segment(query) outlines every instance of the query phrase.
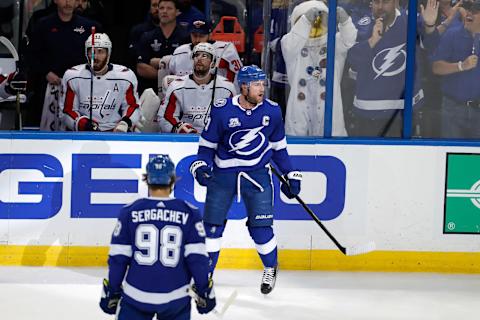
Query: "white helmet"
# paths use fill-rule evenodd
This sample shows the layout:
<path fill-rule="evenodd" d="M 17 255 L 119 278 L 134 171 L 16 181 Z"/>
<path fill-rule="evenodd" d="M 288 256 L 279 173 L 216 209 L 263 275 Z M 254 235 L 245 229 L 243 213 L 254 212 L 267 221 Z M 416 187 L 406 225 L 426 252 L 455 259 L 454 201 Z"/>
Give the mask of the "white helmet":
<path fill-rule="evenodd" d="M 213 45 L 209 43 L 205 42 L 200 42 L 202 43 L 198 43 L 193 49 L 192 56 L 196 56 L 194 55 L 198 52 L 204 52 L 210 54 L 212 57 L 212 62 L 215 63 L 216 57 L 215 53 L 215 49 Z"/>
<path fill-rule="evenodd" d="M 93 47 L 98 48 L 103 48 L 107 49 L 108 53 L 107 63 L 109 60 L 111 55 L 112 47 L 112 43 L 108 35 L 104 33 L 95 33 L 94 36 L 94 40 Z M 86 41 L 85 44 L 85 54 L 88 60 L 89 57 L 88 54 L 88 49 L 92 48 L 92 35 L 90 35 Z"/>

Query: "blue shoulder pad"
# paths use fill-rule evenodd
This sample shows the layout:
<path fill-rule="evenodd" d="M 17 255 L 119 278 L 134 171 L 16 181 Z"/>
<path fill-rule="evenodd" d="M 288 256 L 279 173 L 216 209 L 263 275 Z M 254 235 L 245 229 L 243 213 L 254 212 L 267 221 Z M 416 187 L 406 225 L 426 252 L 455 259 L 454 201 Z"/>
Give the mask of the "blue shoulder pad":
<path fill-rule="evenodd" d="M 269 99 L 264 99 L 270 103 L 268 104 L 271 104 L 273 106 L 278 106 L 278 103 Z"/>
<path fill-rule="evenodd" d="M 222 107 L 226 105 L 227 101 L 227 99 L 221 98 L 223 99 L 218 99 L 214 102 L 213 106 L 214 104 L 214 107 Z"/>
<path fill-rule="evenodd" d="M 198 207 L 195 206 L 187 201 L 184 200 L 185 204 L 189 207 L 194 210 L 198 210 Z"/>

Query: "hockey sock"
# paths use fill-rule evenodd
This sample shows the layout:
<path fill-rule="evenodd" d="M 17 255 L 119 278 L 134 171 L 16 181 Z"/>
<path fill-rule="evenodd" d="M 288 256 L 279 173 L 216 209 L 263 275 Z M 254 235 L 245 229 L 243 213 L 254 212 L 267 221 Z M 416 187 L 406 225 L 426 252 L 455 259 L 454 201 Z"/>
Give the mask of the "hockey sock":
<path fill-rule="evenodd" d="M 204 225 L 206 233 L 206 246 L 207 252 L 210 258 L 209 271 L 212 275 L 217 263 L 219 256 L 221 245 L 221 239 L 226 225 L 215 225 L 205 222 Z"/>
<path fill-rule="evenodd" d="M 255 243 L 255 245 L 263 264 L 266 267 L 273 267 L 277 266 L 277 244 L 275 236 L 273 232 L 273 228 L 270 226 L 255 227 L 249 226 L 248 229 L 251 237 Z"/>

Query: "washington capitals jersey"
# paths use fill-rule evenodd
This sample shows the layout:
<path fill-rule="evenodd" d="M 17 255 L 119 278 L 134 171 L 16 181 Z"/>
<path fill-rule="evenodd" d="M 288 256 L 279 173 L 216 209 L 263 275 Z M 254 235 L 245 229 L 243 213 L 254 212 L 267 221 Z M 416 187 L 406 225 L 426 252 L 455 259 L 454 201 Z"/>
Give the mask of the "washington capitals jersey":
<path fill-rule="evenodd" d="M 272 159 L 284 174 L 293 170 L 286 148 L 287 146 L 281 110 L 277 103 L 266 99 L 251 109 L 245 109 L 239 105 L 239 95 L 232 98 L 216 100 L 210 114 L 210 118 L 201 135 L 199 142 L 198 158 L 213 166 L 215 170 L 229 172 L 252 171 L 266 166 Z"/>
<path fill-rule="evenodd" d="M 208 285 L 208 257 L 205 246 L 205 232 L 199 211 L 187 202 L 172 198 L 142 198 L 122 208 L 115 228 L 112 235 L 108 262 L 109 266 L 109 280 L 113 291 L 119 291 L 123 280 L 123 299 L 144 311 L 162 311 L 172 308 L 178 310 L 190 301 L 187 290 L 193 277 L 198 288 L 205 289 Z"/>
<path fill-rule="evenodd" d="M 358 21 L 356 26 L 358 31 L 357 38 L 357 42 L 348 52 L 348 59 L 353 71 L 357 72 L 356 79 L 356 92 L 354 102 L 355 107 L 366 110 L 403 109 L 404 102 L 406 59 L 407 15 L 397 10 L 396 18 L 393 24 L 386 31 L 375 47 L 371 48 L 368 42 L 372 32 L 375 21 L 373 17 L 369 16 L 365 16 Z M 423 97 L 423 90 L 420 89 L 420 73 L 419 68 L 416 68 L 416 74 L 413 104 L 418 103 Z M 417 55 L 420 48 L 417 48 Z"/>
<path fill-rule="evenodd" d="M 91 100 L 93 109 L 92 114 L 93 120 L 97 122 L 101 131 L 106 131 L 114 129 L 118 122 L 124 117 L 129 117 L 133 124 L 139 120 L 140 116 L 137 91 L 137 79 L 134 73 L 129 69 L 121 65 L 113 64 L 108 64 L 108 71 L 103 75 L 94 76 L 92 81 L 89 65 L 83 64 L 71 68 L 65 72 L 62 82 L 64 98 L 60 99 L 60 107 L 64 114 L 63 119 L 68 128 L 73 130 L 75 126 L 75 121 L 78 117 L 83 116 L 89 117 L 90 109 L 90 97 L 92 88 L 91 86 L 93 80 L 93 95 Z"/>
<path fill-rule="evenodd" d="M 158 112 L 157 118 L 162 132 L 173 132 L 174 128 L 181 122 L 185 122 L 190 124 L 199 132 L 201 133 L 206 123 L 212 100 L 213 83 L 215 83 L 215 99 L 232 97 L 236 92 L 233 84 L 223 77 L 218 74 L 216 80 L 211 79 L 209 83 L 200 85 L 195 82 L 192 75 L 187 75 L 173 81 L 169 86 Z"/>
<path fill-rule="evenodd" d="M 231 82 L 234 82 L 235 77 L 242 66 L 242 63 L 235 46 L 228 42 L 220 41 L 209 42 L 214 46 L 217 60 L 218 69 L 218 73 L 226 78 Z M 169 70 L 171 74 L 182 76 L 193 73 L 193 60 L 192 56 L 193 46 L 190 42 L 189 44 L 185 44 L 175 49 L 169 63 Z"/>

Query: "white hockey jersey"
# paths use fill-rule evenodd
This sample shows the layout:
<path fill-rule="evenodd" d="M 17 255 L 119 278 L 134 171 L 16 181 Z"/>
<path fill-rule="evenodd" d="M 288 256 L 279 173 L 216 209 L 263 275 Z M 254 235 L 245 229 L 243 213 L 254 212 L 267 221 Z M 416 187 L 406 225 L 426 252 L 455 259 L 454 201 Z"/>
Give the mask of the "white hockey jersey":
<path fill-rule="evenodd" d="M 286 63 L 288 79 L 291 88 L 288 100 L 285 119 L 285 129 L 287 135 L 306 136 L 323 136 L 324 126 L 326 71 L 327 34 L 317 38 L 308 38 L 312 26 L 306 17 L 302 15 L 287 34 L 281 40 L 281 47 Z M 340 83 L 348 49 L 354 45 L 357 32 L 350 18 L 343 24 L 338 25 L 339 31 L 336 36 L 333 109 L 332 136 L 346 136 L 346 131 L 344 121 L 342 99 L 340 89 Z"/>
<path fill-rule="evenodd" d="M 212 95 L 213 79 L 207 84 L 200 85 L 195 82 L 192 75 L 187 75 L 174 80 L 169 86 L 167 92 L 158 112 L 157 119 L 160 126 L 161 132 L 175 132 L 175 129 L 183 122 L 191 124 L 201 134 L 207 121 L 210 111 L 210 106 L 214 100 L 231 97 L 236 94 L 233 84 L 223 77 L 218 75 L 216 80 L 214 96 Z"/>
<path fill-rule="evenodd" d="M 231 82 L 234 82 L 236 75 L 242 66 L 242 63 L 235 47 L 232 43 L 221 41 L 212 42 L 215 49 L 218 68 L 218 73 Z M 174 52 L 168 66 L 170 73 L 171 74 L 183 76 L 183 75 L 192 74 L 193 70 L 193 64 L 192 53 L 193 47 L 191 43 L 189 44 L 185 44 L 177 48 Z"/>
<path fill-rule="evenodd" d="M 124 117 L 130 118 L 133 127 L 136 124 L 140 117 L 137 88 L 137 79 L 134 73 L 128 68 L 121 65 L 109 64 L 107 73 L 101 76 L 94 76 L 93 81 L 93 93 L 92 100 L 93 110 L 92 117 L 94 121 L 98 123 L 100 131 L 109 131 L 114 129 L 118 123 Z M 63 120 L 69 130 L 76 130 L 76 123 L 81 116 L 90 117 L 90 105 L 91 73 L 87 64 L 82 64 L 74 67 L 66 71 L 62 80 L 63 91 L 64 95 L 60 101 L 60 108 L 63 112 Z"/>

